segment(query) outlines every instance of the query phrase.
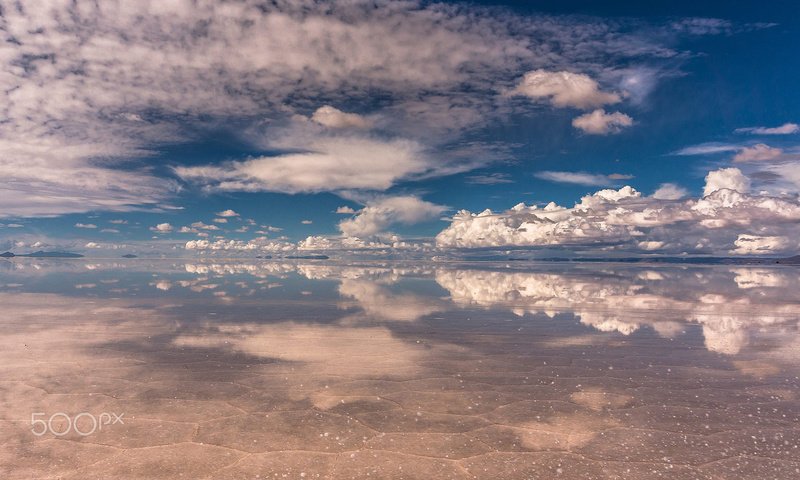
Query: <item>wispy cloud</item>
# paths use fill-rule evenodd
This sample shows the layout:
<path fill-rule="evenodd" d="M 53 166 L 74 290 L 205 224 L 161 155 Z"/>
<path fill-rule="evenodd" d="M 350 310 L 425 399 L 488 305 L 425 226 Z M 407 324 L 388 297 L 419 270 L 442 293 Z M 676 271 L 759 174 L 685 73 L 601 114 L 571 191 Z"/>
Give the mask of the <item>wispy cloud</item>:
<path fill-rule="evenodd" d="M 737 151 L 743 148 L 739 145 L 726 143 L 711 142 L 710 142 L 689 146 L 672 153 L 674 155 L 684 156 L 707 155 L 720 153 Z"/>
<path fill-rule="evenodd" d="M 618 184 L 622 180 L 632 179 L 633 175 L 619 174 L 599 174 L 583 172 L 551 171 L 542 171 L 534 174 L 537 178 L 559 183 L 568 183 L 589 186 L 610 186 Z"/>
<path fill-rule="evenodd" d="M 777 127 L 752 127 L 740 128 L 735 130 L 736 133 L 747 133 L 757 135 L 786 135 L 800 133 L 800 125 L 793 123 L 786 123 Z"/>
<path fill-rule="evenodd" d="M 514 182 L 509 174 L 497 172 L 493 173 L 490 173 L 478 175 L 471 175 L 466 177 L 466 182 L 472 184 L 486 185 L 505 184 Z"/>

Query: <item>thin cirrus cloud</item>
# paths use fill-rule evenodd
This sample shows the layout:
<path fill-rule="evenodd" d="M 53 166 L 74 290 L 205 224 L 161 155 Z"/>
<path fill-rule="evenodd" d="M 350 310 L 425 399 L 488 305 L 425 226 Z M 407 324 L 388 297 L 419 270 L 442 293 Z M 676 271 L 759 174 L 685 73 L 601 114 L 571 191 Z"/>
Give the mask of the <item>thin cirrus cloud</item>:
<path fill-rule="evenodd" d="M 740 128 L 735 130 L 736 133 L 745 133 L 757 135 L 786 135 L 795 134 L 800 132 L 800 125 L 793 123 L 786 123 L 777 127 L 752 127 Z"/>
<path fill-rule="evenodd" d="M 0 52 L 3 68 L 0 83 L 6 96 L 0 110 L 0 173 L 7 181 L 0 188 L 4 216 L 45 216 L 96 210 L 125 211 L 156 207 L 174 197 L 182 186 L 150 169 L 162 145 L 197 142 L 203 129 L 238 121 L 249 130 L 264 119 L 280 122 L 300 114 L 321 128 L 339 131 L 382 129 L 383 134 L 371 138 L 394 152 L 387 158 L 400 161 L 396 171 L 388 171 L 382 162 L 360 163 L 358 173 L 365 181 L 346 181 L 334 173 L 332 164 L 341 159 L 332 139 L 322 139 L 310 153 L 210 164 L 202 170 L 185 170 L 187 180 L 209 181 L 222 190 L 322 191 L 327 180 L 336 188 L 382 189 L 418 174 L 443 175 L 456 171 L 452 164 L 443 169 L 433 155 L 410 158 L 409 153 L 429 152 L 463 140 L 464 133 L 486 125 L 505 113 L 497 107 L 497 93 L 514 88 L 525 72 L 546 72 L 520 90 L 555 105 L 589 108 L 618 102 L 622 94 L 600 88 L 590 75 L 608 77 L 623 76 L 614 65 L 636 65 L 680 56 L 655 30 L 675 32 L 669 25 L 653 26 L 643 22 L 544 16 L 518 16 L 499 9 L 409 1 L 378 9 L 365 2 L 278 2 L 271 4 L 248 0 L 220 3 L 179 0 L 172 2 L 81 3 L 67 2 L 42 7 L 26 3 L 2 1 L 3 27 L 9 39 Z M 332 105 L 359 104 L 372 106 L 375 93 L 385 99 L 375 112 L 346 112 Z M 321 168 L 323 175 L 311 179 L 292 163 Z M 309 147 L 305 142 L 285 146 L 291 152 Z M 578 64 L 580 73 L 566 73 Z M 461 170 L 482 165 L 477 161 Z"/>
<path fill-rule="evenodd" d="M 609 186 L 618 184 L 622 180 L 632 179 L 633 175 L 621 174 L 616 173 L 607 175 L 582 172 L 550 171 L 542 171 L 534 174 L 537 178 L 559 183 L 566 183 L 590 186 Z"/>
<path fill-rule="evenodd" d="M 493 185 L 514 183 L 514 181 L 509 174 L 497 172 L 478 175 L 470 175 L 465 178 L 467 183 L 479 185 Z"/>
<path fill-rule="evenodd" d="M 728 152 L 732 152 L 740 150 L 741 146 L 734 144 L 715 142 L 707 142 L 701 144 L 688 146 L 674 152 L 672 152 L 672 155 L 685 156 L 708 155 Z"/>

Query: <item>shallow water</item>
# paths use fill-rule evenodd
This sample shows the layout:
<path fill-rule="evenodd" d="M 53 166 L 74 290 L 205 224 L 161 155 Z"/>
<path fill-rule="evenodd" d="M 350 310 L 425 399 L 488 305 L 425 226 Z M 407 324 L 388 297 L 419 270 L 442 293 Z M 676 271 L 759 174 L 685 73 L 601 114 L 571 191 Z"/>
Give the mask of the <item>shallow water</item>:
<path fill-rule="evenodd" d="M 800 269 L 793 267 L 465 264 L 366 264 L 360 265 L 151 261 L 109 261 L 13 259 L 0 264 L 0 479 L 304 478 L 545 478 L 787 479 L 800 477 Z"/>

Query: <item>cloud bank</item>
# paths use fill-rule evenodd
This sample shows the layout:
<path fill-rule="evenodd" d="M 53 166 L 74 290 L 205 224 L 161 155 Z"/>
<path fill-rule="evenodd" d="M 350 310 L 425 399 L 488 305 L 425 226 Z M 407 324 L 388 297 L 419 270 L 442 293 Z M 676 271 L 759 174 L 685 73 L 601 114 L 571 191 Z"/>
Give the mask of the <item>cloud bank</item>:
<path fill-rule="evenodd" d="M 780 197 L 750 193 L 750 181 L 738 168 L 724 168 L 708 173 L 703 198 L 682 199 L 684 192 L 674 186 L 660 188 L 657 195 L 645 196 L 630 186 L 604 190 L 585 196 L 571 208 L 551 203 L 542 208 L 521 203 L 509 210 L 498 213 L 487 210 L 477 214 L 462 210 L 453 217 L 451 224 L 435 238 L 439 248 L 460 248 L 578 246 L 638 252 L 717 254 L 770 254 L 793 253 L 800 247 L 800 201 L 796 195 Z"/>

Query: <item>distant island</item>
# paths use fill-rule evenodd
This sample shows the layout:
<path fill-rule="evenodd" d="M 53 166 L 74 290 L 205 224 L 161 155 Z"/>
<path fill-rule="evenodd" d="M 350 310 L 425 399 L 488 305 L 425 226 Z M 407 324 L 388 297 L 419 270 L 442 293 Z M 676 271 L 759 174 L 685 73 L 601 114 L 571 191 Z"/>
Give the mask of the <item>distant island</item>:
<path fill-rule="evenodd" d="M 54 251 L 50 252 L 42 251 L 37 251 L 32 253 L 24 254 L 16 254 L 7 251 L 1 254 L 0 253 L 0 257 L 6 258 L 19 257 L 49 258 L 81 258 L 85 255 L 69 252 L 64 252 Z"/>
<path fill-rule="evenodd" d="M 779 264 L 800 265 L 800 255 L 796 255 L 791 257 L 777 260 L 775 263 Z"/>
<path fill-rule="evenodd" d="M 137 255 L 131 254 L 126 254 L 121 256 L 123 257 L 122 258 L 132 259 L 133 258 L 138 258 Z"/>
<path fill-rule="evenodd" d="M 290 259 L 294 259 L 315 260 L 326 260 L 330 258 L 329 256 L 325 255 L 288 255 L 283 258 Z"/>

